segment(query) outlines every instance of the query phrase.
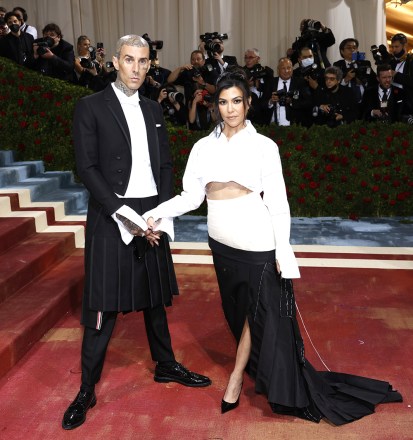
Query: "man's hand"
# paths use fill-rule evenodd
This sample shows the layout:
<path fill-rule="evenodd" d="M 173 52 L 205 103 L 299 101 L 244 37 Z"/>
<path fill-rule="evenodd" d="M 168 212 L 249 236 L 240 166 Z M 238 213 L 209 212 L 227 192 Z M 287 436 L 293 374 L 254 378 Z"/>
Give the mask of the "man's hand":
<path fill-rule="evenodd" d="M 120 220 L 126 229 L 129 233 L 135 236 L 141 236 L 141 237 L 145 236 L 147 231 L 145 231 L 140 227 L 128 218 L 116 213 L 116 217 Z"/>

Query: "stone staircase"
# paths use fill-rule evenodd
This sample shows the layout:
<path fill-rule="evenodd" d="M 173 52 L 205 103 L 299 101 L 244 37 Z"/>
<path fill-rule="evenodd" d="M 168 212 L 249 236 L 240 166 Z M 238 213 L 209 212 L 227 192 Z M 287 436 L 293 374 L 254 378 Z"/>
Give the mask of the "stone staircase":
<path fill-rule="evenodd" d="M 83 260 L 84 230 L 88 196 L 87 192 L 83 186 L 74 182 L 72 172 L 45 172 L 42 161 L 24 162 L 14 162 L 12 151 L 0 151 L 0 347 L 0 377 L 4 376 L 52 326 L 63 316 L 76 310 L 80 304 L 84 279 Z"/>

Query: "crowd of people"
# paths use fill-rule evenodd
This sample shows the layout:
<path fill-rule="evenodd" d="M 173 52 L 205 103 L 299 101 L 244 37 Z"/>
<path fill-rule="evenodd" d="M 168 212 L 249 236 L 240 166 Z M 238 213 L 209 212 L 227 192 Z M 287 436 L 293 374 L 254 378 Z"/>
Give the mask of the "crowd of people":
<path fill-rule="evenodd" d="M 224 54 L 224 41 L 229 36 L 215 32 L 202 35 L 199 46 L 190 54 L 189 62 L 180 66 L 172 71 L 159 64 L 156 47 L 147 34 L 143 36 L 149 43 L 151 67 L 140 90 L 141 94 L 160 103 L 163 109 L 165 118 L 175 125 L 186 126 L 193 130 L 206 130 L 214 125 L 213 98 L 218 77 L 224 72 L 235 67 L 242 67 L 248 76 L 252 99 L 249 118 L 255 125 L 286 125 L 297 124 L 309 127 L 314 124 L 334 127 L 360 119 L 371 121 L 413 123 L 413 55 L 407 52 L 407 37 L 400 33 L 391 37 L 390 54 L 383 44 L 371 51 L 375 61 L 375 67 L 365 57 L 365 52 L 360 51 L 358 39 L 352 37 L 346 38 L 339 45 L 340 58 L 331 64 L 327 56 L 327 49 L 336 43 L 333 31 L 317 20 L 304 18 L 300 24 L 300 35 L 278 62 L 275 70 L 261 63 L 260 51 L 256 48 L 247 48 L 244 53 L 244 63 L 238 63 L 236 57 Z M 42 30 L 42 37 L 38 38 L 37 29 L 27 24 L 27 12 L 19 6 L 8 12 L 0 6 L 0 55 L 47 75 L 99 91 L 115 80 L 117 73 L 111 61 L 106 61 L 103 43 L 97 43 L 95 48 L 86 34 L 77 38 L 76 53 L 73 46 L 65 40 L 58 25 L 49 22 Z"/>
<path fill-rule="evenodd" d="M 243 65 L 239 64 L 235 56 L 224 55 L 224 40 L 229 37 L 225 34 L 212 33 L 203 35 L 199 47 L 190 53 L 189 62 L 180 66 L 172 71 L 159 65 L 156 49 L 150 51 L 151 66 L 145 81 L 140 90 L 141 94 L 160 103 L 163 109 L 165 118 L 175 125 L 186 126 L 193 130 L 208 130 L 214 123 L 213 98 L 218 77 L 224 72 L 235 67 L 242 67 L 248 75 L 252 101 L 248 117 L 256 125 L 285 125 L 298 124 L 308 127 L 314 124 L 334 127 L 360 119 L 371 121 L 413 123 L 413 55 L 407 52 L 407 37 L 403 34 L 396 34 L 391 38 L 390 54 L 382 44 L 380 50 L 372 51 L 375 62 L 375 67 L 365 57 L 365 52 L 360 51 L 358 39 L 352 37 L 346 38 L 339 45 L 339 58 L 331 64 L 327 56 L 327 49 L 336 43 L 333 31 L 317 20 L 303 19 L 300 24 L 300 35 L 287 51 L 285 56 L 279 59 L 276 71 L 261 64 L 260 51 L 256 48 L 245 49 Z M 47 24 L 42 31 L 42 37 L 37 38 L 37 29 L 27 24 L 27 13 L 22 7 L 15 7 L 11 12 L 0 7 L 0 55 L 50 76 L 75 83 L 96 91 L 102 90 L 116 79 L 116 72 L 111 61 L 105 61 L 105 50 L 102 43 L 97 43 L 95 48 L 86 34 L 78 37 L 75 55 L 74 47 L 64 39 L 59 26 L 53 23 Z M 152 48 L 149 36 L 144 35 Z"/>

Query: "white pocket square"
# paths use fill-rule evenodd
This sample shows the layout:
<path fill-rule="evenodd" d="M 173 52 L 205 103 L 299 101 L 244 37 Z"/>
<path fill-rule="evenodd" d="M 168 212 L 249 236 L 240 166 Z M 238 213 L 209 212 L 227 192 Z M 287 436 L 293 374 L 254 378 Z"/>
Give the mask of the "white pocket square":
<path fill-rule="evenodd" d="M 159 127 L 161 127 L 161 124 L 156 124 L 157 129 Z"/>

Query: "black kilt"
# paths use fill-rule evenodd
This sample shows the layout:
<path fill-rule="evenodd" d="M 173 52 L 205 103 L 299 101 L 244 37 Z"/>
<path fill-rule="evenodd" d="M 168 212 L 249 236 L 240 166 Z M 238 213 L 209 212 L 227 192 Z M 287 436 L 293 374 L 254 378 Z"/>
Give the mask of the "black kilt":
<path fill-rule="evenodd" d="M 86 231 L 85 252 L 85 281 L 82 312 L 82 324 L 95 328 L 97 312 L 123 312 L 138 311 L 149 307 L 153 308 L 162 304 L 168 306 L 172 304 L 172 296 L 178 294 L 178 287 L 168 240 L 166 233 L 160 237 L 159 246 L 151 247 L 145 238 L 135 237 L 128 246 L 122 241 L 118 226 L 111 216 L 105 214 L 100 206 L 92 198 L 89 202 Z M 124 203 L 140 214 L 156 207 L 158 203 L 158 196 L 139 199 L 123 199 Z"/>

